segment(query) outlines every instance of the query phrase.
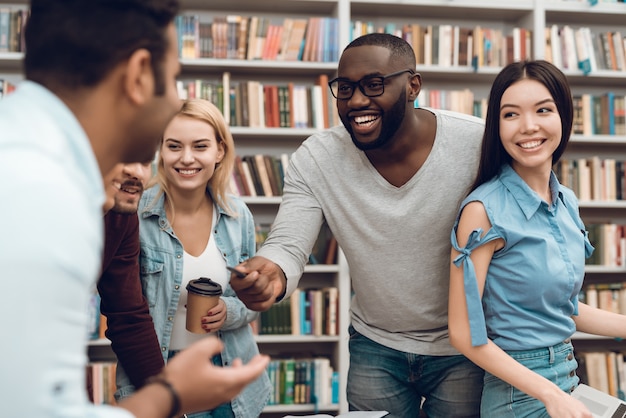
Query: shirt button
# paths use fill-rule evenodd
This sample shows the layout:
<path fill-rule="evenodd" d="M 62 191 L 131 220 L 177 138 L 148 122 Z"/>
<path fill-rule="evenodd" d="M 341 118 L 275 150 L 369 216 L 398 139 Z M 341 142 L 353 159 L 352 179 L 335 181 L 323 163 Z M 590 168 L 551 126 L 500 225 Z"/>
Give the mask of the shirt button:
<path fill-rule="evenodd" d="M 569 374 L 570 377 L 574 377 L 575 375 L 575 371 L 571 371 Z"/>
<path fill-rule="evenodd" d="M 177 290 L 181 287 L 179 285 L 175 285 L 175 289 Z"/>
<path fill-rule="evenodd" d="M 168 321 L 172 321 L 173 319 L 170 315 L 168 318 Z"/>
<path fill-rule="evenodd" d="M 225 253 L 222 254 L 224 255 L 222 256 L 227 257 L 227 254 Z"/>
<path fill-rule="evenodd" d="M 175 257 L 178 259 L 182 258 L 181 257 L 181 255 L 179 254 Z"/>
<path fill-rule="evenodd" d="M 566 359 L 571 361 L 574 357 L 572 353 L 569 353 L 567 357 L 568 358 Z"/>
<path fill-rule="evenodd" d="M 166 347 L 162 346 L 164 347 L 161 347 L 162 352 L 165 352 L 167 350 Z"/>

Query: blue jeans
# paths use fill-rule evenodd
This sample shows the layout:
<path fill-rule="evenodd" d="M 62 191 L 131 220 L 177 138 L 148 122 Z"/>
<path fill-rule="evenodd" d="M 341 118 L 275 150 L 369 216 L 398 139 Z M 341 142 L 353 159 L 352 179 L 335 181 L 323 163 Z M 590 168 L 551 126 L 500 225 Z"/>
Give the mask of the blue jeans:
<path fill-rule="evenodd" d="M 407 353 L 385 347 L 357 333 L 351 325 L 349 329 L 350 337 L 349 343 L 350 359 L 347 387 L 347 396 L 350 410 L 385 410 L 389 412 L 388 418 L 408 418 L 420 416 L 420 405 L 426 415 L 431 418 L 478 417 L 484 371 L 462 355 L 448 356 L 432 356 Z"/>
<path fill-rule="evenodd" d="M 212 410 L 188 414 L 185 415 L 185 417 L 190 418 L 235 418 L 230 402 L 220 405 Z M 212 357 L 212 363 L 217 366 L 222 366 L 222 362 L 221 355 L 217 354 Z M 179 350 L 171 350 L 168 354 L 168 360 L 178 354 Z"/>
<path fill-rule="evenodd" d="M 490 418 L 506 418 L 515 417 L 538 418 L 549 417 L 543 403 L 519 390 L 489 373 L 485 373 L 481 410 L 481 417 Z M 564 342 L 547 348 L 523 351 L 506 351 L 510 356 L 518 362 L 556 384 L 563 390 L 569 393 L 578 385 L 579 379 L 576 374 L 576 369 L 578 365 L 573 353 L 573 347 L 568 339 Z"/>

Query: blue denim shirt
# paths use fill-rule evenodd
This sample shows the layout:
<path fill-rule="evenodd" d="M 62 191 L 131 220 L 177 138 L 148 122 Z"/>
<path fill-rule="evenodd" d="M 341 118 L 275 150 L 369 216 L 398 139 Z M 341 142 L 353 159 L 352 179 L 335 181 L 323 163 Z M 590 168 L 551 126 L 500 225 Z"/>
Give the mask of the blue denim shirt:
<path fill-rule="evenodd" d="M 555 175 L 551 172 L 550 185 L 552 204 L 548 205 L 523 181 L 510 165 L 506 165 L 498 176 L 473 191 L 461 204 L 461 209 L 471 201 L 482 201 L 492 226 L 483 236 L 481 229 L 472 232 L 465 247 L 460 249 L 456 239 L 457 219 L 451 235 L 452 244 L 461 254 L 453 261 L 457 266 L 464 265 L 464 280 L 473 346 L 487 344 L 487 337 L 504 350 L 528 350 L 551 346 L 568 338 L 576 331 L 572 315 L 578 315 L 578 296 L 584 279 L 585 259 L 594 251 L 578 211 L 577 199 L 572 191 L 559 184 Z M 504 239 L 504 247 L 493 255 L 487 274 L 481 305 L 474 268 L 469 257 L 473 249 L 496 238 Z"/>
<path fill-rule="evenodd" d="M 163 193 L 154 201 L 161 187 L 154 186 L 143 193 L 139 208 L 141 253 L 140 258 L 141 279 L 143 290 L 147 300 L 165 362 L 167 361 L 174 316 L 176 311 L 181 290 L 183 263 L 183 245 L 175 235 L 166 217 Z M 217 333 L 224 344 L 224 349 L 221 354 L 223 366 L 230 366 L 235 358 L 241 358 L 245 364 L 259 352 L 249 324 L 258 316 L 257 312 L 248 309 L 236 296 L 229 284 L 225 289 L 222 297 L 227 309 L 227 317 L 223 326 Z M 219 208 L 217 224 L 213 232 L 216 244 L 226 261 L 227 265 L 235 265 L 255 255 L 255 228 L 252 215 L 243 201 L 233 196 L 232 205 L 238 216 L 234 217 L 227 214 L 223 209 Z M 231 403 L 235 416 L 241 418 L 258 417 L 270 396 L 270 382 L 266 372 L 261 377 L 247 387 Z M 118 372 L 118 395 L 125 397 L 134 389 L 122 372 Z"/>

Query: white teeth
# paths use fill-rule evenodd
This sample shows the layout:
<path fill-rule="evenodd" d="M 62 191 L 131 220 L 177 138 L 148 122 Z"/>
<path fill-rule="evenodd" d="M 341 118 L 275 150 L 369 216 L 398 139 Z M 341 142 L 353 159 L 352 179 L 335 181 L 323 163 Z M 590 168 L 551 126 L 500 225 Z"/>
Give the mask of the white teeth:
<path fill-rule="evenodd" d="M 186 170 L 180 169 L 179 172 L 184 175 L 192 175 L 198 172 L 198 170 L 196 169 L 190 170 Z"/>
<path fill-rule="evenodd" d="M 368 115 L 364 116 L 359 116 L 354 118 L 354 121 L 358 124 L 363 124 L 372 122 L 379 118 L 377 117 L 379 116 L 371 115 Z"/>
<path fill-rule="evenodd" d="M 521 148 L 528 149 L 537 147 L 541 145 L 542 141 L 538 140 L 536 141 L 532 141 L 519 144 Z"/>

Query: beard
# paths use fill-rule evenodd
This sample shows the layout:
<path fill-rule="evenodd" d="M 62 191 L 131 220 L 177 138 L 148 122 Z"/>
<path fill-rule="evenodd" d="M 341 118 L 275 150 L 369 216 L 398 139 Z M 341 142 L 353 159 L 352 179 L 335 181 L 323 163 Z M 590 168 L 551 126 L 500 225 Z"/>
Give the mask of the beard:
<path fill-rule="evenodd" d="M 143 192 L 143 185 L 141 181 L 133 180 L 127 180 L 121 185 L 120 190 L 115 197 L 115 204 L 111 210 L 117 213 L 124 214 L 132 214 L 137 212 L 140 198 Z M 128 197 L 124 191 L 125 190 L 133 190 L 134 194 Z"/>
<path fill-rule="evenodd" d="M 133 214 L 137 212 L 139 204 L 139 199 L 133 202 L 125 200 L 116 200 L 114 206 L 111 211 L 121 214 Z"/>
<path fill-rule="evenodd" d="M 406 113 L 406 91 L 403 92 L 398 99 L 389 110 L 383 113 L 381 122 L 382 128 L 378 138 L 370 142 L 360 142 L 355 136 L 348 119 L 341 118 L 342 123 L 350 135 L 353 143 L 359 150 L 364 151 L 382 148 L 390 142 L 397 131 Z"/>

